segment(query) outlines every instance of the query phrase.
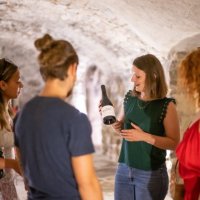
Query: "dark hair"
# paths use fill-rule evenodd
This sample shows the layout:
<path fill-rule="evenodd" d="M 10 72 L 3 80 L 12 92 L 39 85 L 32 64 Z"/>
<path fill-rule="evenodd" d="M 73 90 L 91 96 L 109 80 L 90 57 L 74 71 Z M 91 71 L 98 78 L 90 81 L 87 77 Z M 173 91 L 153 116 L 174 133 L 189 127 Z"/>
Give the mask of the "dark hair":
<path fill-rule="evenodd" d="M 178 69 L 178 75 L 179 79 L 178 84 L 182 87 L 187 87 L 188 93 L 192 98 L 192 99 L 196 99 L 197 101 L 198 106 L 200 106 L 200 48 L 196 48 L 198 49 L 194 50 L 187 55 L 182 61 Z M 194 98 L 195 97 L 197 98 Z"/>
<path fill-rule="evenodd" d="M 5 58 L 1 58 L 3 59 L 0 59 L 0 81 L 3 81 L 8 82 L 12 76 L 18 69 L 18 68 L 14 63 L 9 60 Z M 5 113 L 5 104 L 4 102 L 2 90 L 0 88 L 0 127 L 1 129 L 5 127 L 6 128 L 8 128 L 8 126 L 7 122 L 5 118 L 4 111 Z M 11 115 L 13 114 L 10 106 L 9 108 L 9 112 Z"/>
<path fill-rule="evenodd" d="M 18 67 L 11 61 L 5 58 L 1 58 L 3 59 L 0 59 L 0 80 L 2 80 L 6 82 L 10 79 L 13 74 L 17 71 Z"/>
<path fill-rule="evenodd" d="M 74 63 L 78 64 L 79 61 L 78 56 L 72 45 L 67 41 L 65 40 L 54 40 L 49 34 L 45 34 L 42 38 L 37 39 L 35 42 L 35 47 L 41 52 L 38 57 L 38 59 L 40 66 L 40 72 L 44 80 L 46 80 L 49 78 L 58 78 L 62 80 L 67 76 L 67 71 L 69 66 Z"/>
<path fill-rule="evenodd" d="M 167 86 L 166 82 L 163 68 L 159 60 L 154 55 L 150 54 L 147 54 L 136 58 L 133 62 L 133 65 L 137 67 L 139 69 L 145 72 L 146 76 L 145 83 L 145 95 L 150 99 L 157 99 L 166 97 L 167 93 Z M 133 93 L 136 96 L 140 96 L 140 92 L 137 92 L 134 86 Z"/>

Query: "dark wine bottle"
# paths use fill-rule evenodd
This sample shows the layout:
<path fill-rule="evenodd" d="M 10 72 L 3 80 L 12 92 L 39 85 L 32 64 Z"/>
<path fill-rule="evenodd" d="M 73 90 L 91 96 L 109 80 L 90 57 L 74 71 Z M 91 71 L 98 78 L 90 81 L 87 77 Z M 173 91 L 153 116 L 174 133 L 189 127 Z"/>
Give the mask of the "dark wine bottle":
<path fill-rule="evenodd" d="M 115 114 L 114 110 L 113 105 L 109 98 L 108 98 L 106 90 L 105 85 L 101 85 L 102 97 L 102 101 L 101 103 L 102 107 L 101 112 L 102 110 L 102 115 L 103 123 L 107 125 L 109 125 L 113 124 L 116 120 Z"/>

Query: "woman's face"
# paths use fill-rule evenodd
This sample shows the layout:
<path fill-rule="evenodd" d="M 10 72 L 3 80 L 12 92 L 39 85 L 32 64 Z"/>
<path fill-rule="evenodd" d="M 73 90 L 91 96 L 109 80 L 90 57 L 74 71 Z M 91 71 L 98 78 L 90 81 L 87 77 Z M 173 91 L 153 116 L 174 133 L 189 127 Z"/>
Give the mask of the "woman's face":
<path fill-rule="evenodd" d="M 141 70 L 135 66 L 133 64 L 132 71 L 133 74 L 131 80 L 134 84 L 135 85 L 135 89 L 136 91 L 141 93 L 144 92 L 145 88 L 145 82 L 146 76 L 145 72 Z"/>
<path fill-rule="evenodd" d="M 4 86 L 3 91 L 4 98 L 6 98 L 8 100 L 12 99 L 17 98 L 20 93 L 21 88 L 23 88 L 23 85 L 20 79 L 20 73 L 18 69 L 11 77 L 7 82 L 4 82 Z"/>

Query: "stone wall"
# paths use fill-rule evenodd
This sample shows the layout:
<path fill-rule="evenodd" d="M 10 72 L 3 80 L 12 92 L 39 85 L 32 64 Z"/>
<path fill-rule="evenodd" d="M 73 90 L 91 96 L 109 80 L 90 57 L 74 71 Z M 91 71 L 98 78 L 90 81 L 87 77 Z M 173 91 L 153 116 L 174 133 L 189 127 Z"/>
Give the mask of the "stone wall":
<path fill-rule="evenodd" d="M 181 139 L 183 138 L 184 132 L 190 123 L 192 119 L 195 115 L 197 109 L 194 103 L 191 98 L 187 94 L 187 88 L 183 88 L 179 87 L 177 81 L 178 81 L 177 72 L 180 63 L 184 57 L 188 54 L 189 50 L 187 51 L 179 51 L 177 52 L 175 51 L 169 55 L 169 59 L 171 62 L 169 73 L 170 73 L 170 95 L 174 97 L 176 99 L 177 105 L 177 110 L 179 118 L 180 124 L 180 129 Z M 170 192 L 172 197 L 174 194 L 174 183 L 178 181 L 178 182 L 182 182 L 181 178 L 178 176 L 178 172 L 175 167 L 176 165 L 176 157 L 175 152 L 170 152 L 170 154 L 168 160 L 171 166 L 169 170 L 170 180 Z M 175 172 L 176 169 L 176 174 Z"/>

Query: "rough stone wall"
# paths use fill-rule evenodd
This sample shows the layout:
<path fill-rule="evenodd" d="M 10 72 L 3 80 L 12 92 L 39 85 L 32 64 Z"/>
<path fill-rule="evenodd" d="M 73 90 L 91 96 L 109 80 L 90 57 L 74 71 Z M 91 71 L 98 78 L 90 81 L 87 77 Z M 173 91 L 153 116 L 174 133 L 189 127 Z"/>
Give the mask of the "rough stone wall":
<path fill-rule="evenodd" d="M 99 112 L 98 107 L 101 97 L 101 88 L 100 88 L 102 81 L 102 71 L 95 65 L 89 67 L 86 73 L 85 81 L 86 97 L 86 108 L 88 116 L 91 122 L 92 128 L 92 138 L 95 145 L 96 146 L 102 146 L 102 122 L 101 117 Z"/>

